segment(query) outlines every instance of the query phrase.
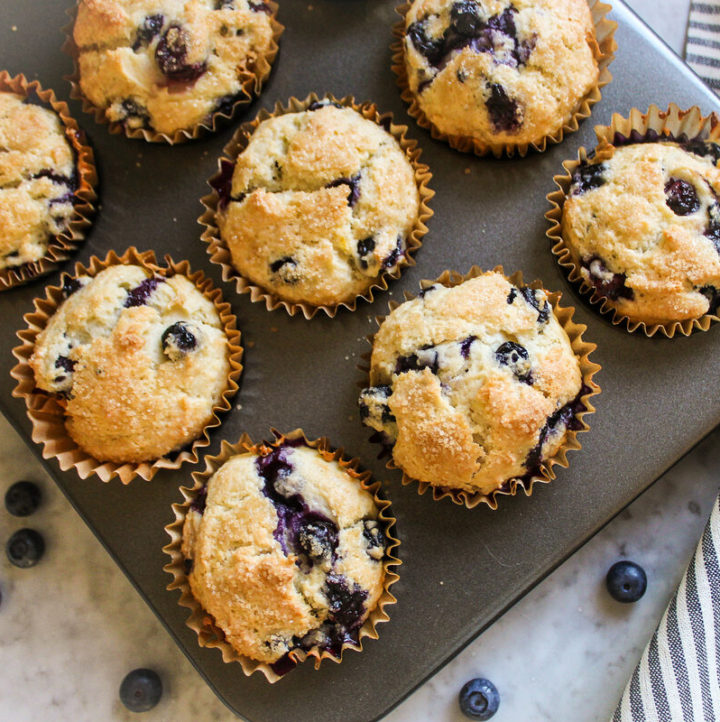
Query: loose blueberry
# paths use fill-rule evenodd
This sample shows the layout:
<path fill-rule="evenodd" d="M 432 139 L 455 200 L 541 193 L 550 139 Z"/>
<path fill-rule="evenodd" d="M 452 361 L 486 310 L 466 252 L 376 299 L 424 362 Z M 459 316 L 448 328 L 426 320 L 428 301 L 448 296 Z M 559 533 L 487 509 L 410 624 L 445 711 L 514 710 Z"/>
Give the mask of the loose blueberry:
<path fill-rule="evenodd" d="M 7 490 L 5 496 L 5 506 L 7 511 L 14 516 L 23 517 L 28 516 L 35 512 L 39 505 L 41 500 L 41 492 L 37 485 L 29 481 L 20 481 L 11 485 Z"/>
<path fill-rule="evenodd" d="M 676 215 L 683 216 L 696 212 L 700 207 L 700 202 L 695 189 L 693 185 L 682 179 L 671 177 L 665 184 L 666 203 Z"/>
<path fill-rule="evenodd" d="M 141 668 L 129 672 L 122 681 L 119 691 L 119 696 L 122 703 L 129 711 L 137 713 L 148 711 L 156 706 L 162 695 L 163 688 L 161 679 L 155 671 L 149 669 Z"/>
<path fill-rule="evenodd" d="M 185 355 L 195 350 L 198 344 L 196 336 L 190 330 L 186 324 L 182 322 L 176 322 L 167 328 L 163 333 L 161 339 L 162 348 L 164 353 L 173 360 Z"/>
<path fill-rule="evenodd" d="M 633 299 L 634 295 L 633 289 L 625 285 L 627 278 L 625 274 L 612 273 L 598 256 L 593 257 L 581 260 L 581 266 L 587 269 L 588 273 L 588 281 L 596 290 L 601 295 L 606 297 L 611 300 L 616 300 L 620 298 L 629 299 Z"/>
<path fill-rule="evenodd" d="M 517 101 L 509 97 L 505 89 L 502 85 L 495 83 L 491 83 L 489 87 L 491 93 L 486 101 L 488 113 L 495 132 L 502 132 L 513 133 L 518 131 L 522 124 L 523 120 L 523 112 Z"/>
<path fill-rule="evenodd" d="M 143 280 L 138 286 L 129 290 L 123 307 L 127 308 L 146 305 L 150 296 L 160 284 L 165 282 L 163 278 L 157 276 L 153 276 Z"/>
<path fill-rule="evenodd" d="M 505 342 L 499 346 L 495 352 L 495 357 L 499 365 L 508 366 L 512 372 L 521 383 L 532 384 L 532 374 L 530 370 L 530 364 L 528 351 L 522 346 L 514 342 Z"/>
<path fill-rule="evenodd" d="M 21 568 L 28 568 L 36 565 L 43 555 L 45 548 L 44 540 L 40 533 L 32 529 L 24 528 L 15 532 L 9 539 L 6 544 L 6 554 L 10 562 L 14 565 Z"/>
<path fill-rule="evenodd" d="M 616 601 L 624 603 L 632 603 L 638 601 L 646 591 L 647 585 L 647 576 L 642 567 L 632 561 L 619 561 L 610 568 L 605 579 L 608 592 Z"/>
<path fill-rule="evenodd" d="M 465 683 L 460 692 L 458 700 L 461 712 L 467 717 L 474 720 L 488 720 L 497 712 L 500 702 L 499 694 L 493 683 L 483 678 L 476 678 Z"/>
<path fill-rule="evenodd" d="M 142 26 L 138 28 L 135 41 L 133 44 L 132 49 L 137 52 L 141 47 L 145 47 L 151 42 L 153 38 L 161 32 L 164 21 L 164 16 L 160 14 L 159 14 L 144 17 Z"/>
<path fill-rule="evenodd" d="M 167 29 L 158 43 L 155 54 L 156 61 L 162 73 L 172 80 L 183 82 L 190 82 L 197 79 L 206 71 L 207 65 L 204 63 L 187 64 L 188 47 L 190 40 L 188 32 L 175 23 Z"/>
<path fill-rule="evenodd" d="M 599 187 L 606 183 L 605 172 L 608 168 L 604 163 L 596 164 L 590 164 L 583 162 L 577 168 L 573 174 L 570 191 L 571 195 L 579 195 L 591 190 Z"/>

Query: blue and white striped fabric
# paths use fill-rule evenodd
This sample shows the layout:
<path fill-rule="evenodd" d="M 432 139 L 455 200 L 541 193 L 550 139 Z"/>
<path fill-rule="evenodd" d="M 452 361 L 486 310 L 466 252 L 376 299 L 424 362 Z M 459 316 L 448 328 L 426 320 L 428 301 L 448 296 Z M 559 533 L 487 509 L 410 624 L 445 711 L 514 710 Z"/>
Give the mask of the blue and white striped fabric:
<path fill-rule="evenodd" d="M 686 47 L 686 63 L 716 92 L 720 91 L 720 0 L 706 0 L 702 2 L 691 2 Z"/>
<path fill-rule="evenodd" d="M 720 498 L 718 498 L 699 545 L 678 589 L 642 656 L 641 660 L 628 684 L 611 722 L 720 722 Z"/>

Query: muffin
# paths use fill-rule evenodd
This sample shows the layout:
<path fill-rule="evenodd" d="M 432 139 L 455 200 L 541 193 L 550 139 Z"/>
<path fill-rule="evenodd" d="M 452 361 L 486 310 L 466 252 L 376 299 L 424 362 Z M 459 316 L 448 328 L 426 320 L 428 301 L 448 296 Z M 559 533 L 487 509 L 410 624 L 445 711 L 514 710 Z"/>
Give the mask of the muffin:
<path fill-rule="evenodd" d="M 134 137 L 142 134 L 147 139 L 157 139 L 157 134 L 173 142 L 189 137 L 199 125 L 209 127 L 216 113 L 229 115 L 238 100 L 249 99 L 246 87 L 259 91 L 277 51 L 275 40 L 281 30 L 274 18 L 276 4 L 260 0 L 140 0 L 131 3 L 121 0 L 80 0 L 72 35 L 77 66 L 77 81 L 83 97 L 110 122 Z"/>
<path fill-rule="evenodd" d="M 384 562 L 391 544 L 387 535 L 387 518 L 381 518 L 376 501 L 351 469 L 334 455 L 308 446 L 302 438 L 281 438 L 274 446 L 246 447 L 246 451 L 227 457 L 197 493 L 187 511 L 182 532 L 182 554 L 187 562 L 189 587 L 204 616 L 211 615 L 213 624 L 223 632 L 223 640 L 240 655 L 270 665 L 274 673 L 281 675 L 294 666 L 298 654 L 326 652 L 338 659 L 345 645 L 357 645 L 361 628 L 378 604 L 388 583 Z"/>
<path fill-rule="evenodd" d="M 585 396 L 591 390 L 584 383 L 584 369 L 563 326 L 570 326 L 567 318 L 561 325 L 545 291 L 511 283 L 498 271 L 481 274 L 449 288 L 438 282 L 425 288 L 417 297 L 398 306 L 385 318 L 375 336 L 371 358 L 370 387 L 363 390 L 359 399 L 362 422 L 378 432 L 391 451 L 393 462 L 411 479 L 443 489 L 484 495 L 506 490 L 541 473 L 541 467 L 562 449 L 568 431 L 582 428 L 578 414 L 590 409 Z"/>
<path fill-rule="evenodd" d="M 100 462 L 139 463 L 178 451 L 202 434 L 229 383 L 228 340 L 216 307 L 189 279 L 179 274 L 166 277 L 138 265 L 114 265 L 93 276 L 65 277 L 63 289 L 65 299 L 37 337 L 29 360 L 36 388 L 55 395 L 64 407 L 66 432 L 80 448 Z"/>
<path fill-rule="evenodd" d="M 45 257 L 49 245 L 61 234 L 68 231 L 74 212 L 74 194 L 79 182 L 74 151 L 66 136 L 66 130 L 57 113 L 16 93 L 0 91 L 0 271 L 35 262 Z"/>
<path fill-rule="evenodd" d="M 368 117 L 373 109 L 345 107 L 326 100 L 309 103 L 306 110 L 273 115 L 259 123 L 239 155 L 222 161 L 222 173 L 212 182 L 217 194 L 217 208 L 214 219 L 221 242 L 228 250 L 232 267 L 248 282 L 287 304 L 326 309 L 353 303 L 357 297 L 367 293 L 385 273 L 393 274 L 408 261 L 407 252 L 417 246 L 421 226 L 421 190 L 430 197 L 410 158 L 413 146 L 403 140 L 405 127 L 393 128 L 393 135 Z"/>
<path fill-rule="evenodd" d="M 649 325 L 678 323 L 717 313 L 720 300 L 720 184 L 720 145 L 699 139 L 679 142 L 652 132 L 632 143 L 620 135 L 618 145 L 603 143 L 591 157 L 582 159 L 574 170 L 563 206 L 561 227 L 562 239 L 581 282 L 599 300 L 622 317 Z"/>
<path fill-rule="evenodd" d="M 593 15 L 586 0 L 415 0 L 406 8 L 403 38 L 404 68 L 402 82 L 417 105 L 410 113 L 423 116 L 438 134 L 460 149 L 481 152 L 505 150 L 543 143 L 548 136 L 556 136 L 570 123 L 585 101 L 599 99 L 598 86 L 609 81 L 609 75 L 601 77 L 600 61 L 605 55 L 598 45 Z M 606 53 L 614 51 L 613 25 L 601 28 L 610 35 L 602 40 Z"/>

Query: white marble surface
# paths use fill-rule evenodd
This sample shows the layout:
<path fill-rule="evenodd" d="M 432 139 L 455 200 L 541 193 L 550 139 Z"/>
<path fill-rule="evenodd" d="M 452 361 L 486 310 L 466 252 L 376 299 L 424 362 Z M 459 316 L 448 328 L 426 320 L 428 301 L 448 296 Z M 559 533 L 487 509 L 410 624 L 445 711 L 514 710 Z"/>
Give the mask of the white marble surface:
<path fill-rule="evenodd" d="M 463 718 L 457 710 L 457 691 L 468 678 L 480 675 L 492 679 L 502 695 L 496 722 L 600 722 L 608 719 L 643 648 L 683 572 L 700 535 L 718 489 L 720 462 L 720 431 L 714 433 L 629 508 L 435 676 L 387 717 L 388 722 L 460 722 Z M 46 498 L 40 510 L 25 523 L 0 511 L 0 538 L 27 524 L 40 529 L 47 539 L 47 553 L 41 564 L 30 570 L 17 570 L 0 554 L 0 722 L 95 722 L 143 719 L 152 722 L 204 722 L 233 719 L 178 650 L 165 631 L 6 422 L 0 418 L 0 495 L 17 478 L 35 479 Z M 162 676 L 166 691 L 158 707 L 140 717 L 124 710 L 116 694 L 124 673 L 140 666 L 154 667 Z M 602 585 L 606 569 L 621 556 L 642 563 L 650 580 L 647 594 L 637 605 L 620 605 L 610 600 Z M 689 0 L 631 0 L 630 5 L 656 29 L 677 52 L 682 51 Z"/>

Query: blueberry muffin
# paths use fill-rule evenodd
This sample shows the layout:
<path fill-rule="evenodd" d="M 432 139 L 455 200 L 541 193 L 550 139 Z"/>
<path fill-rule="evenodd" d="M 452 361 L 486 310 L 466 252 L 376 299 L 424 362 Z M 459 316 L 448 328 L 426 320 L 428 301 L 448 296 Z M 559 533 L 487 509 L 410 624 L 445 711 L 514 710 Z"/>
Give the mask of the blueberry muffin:
<path fill-rule="evenodd" d="M 209 122 L 215 112 L 227 112 L 242 95 L 244 82 L 260 60 L 267 57 L 273 49 L 275 29 L 272 8 L 264 0 L 80 0 L 72 37 L 76 46 L 80 90 L 93 106 L 104 111 L 107 121 L 123 124 L 127 132 L 142 129 L 172 136 L 178 131 L 189 131 L 201 124 Z"/>
<path fill-rule="evenodd" d="M 450 288 L 437 283 L 423 290 L 417 298 L 403 303 L 386 317 L 374 338 L 370 374 L 370 386 L 360 393 L 360 411 L 364 423 L 379 432 L 392 451 L 392 458 L 408 477 L 437 487 L 486 494 L 507 488 L 511 479 L 525 479 L 539 473 L 540 464 L 554 455 L 564 443 L 567 429 L 578 429 L 576 415 L 585 409 L 580 399 L 583 386 L 580 363 L 543 290 L 515 286 L 498 272 L 488 272 Z"/>
<path fill-rule="evenodd" d="M 328 102 L 314 102 L 305 110 L 268 118 L 257 126 L 246 147 L 224 173 L 232 175 L 221 188 L 216 221 L 222 241 L 230 252 L 233 266 L 243 277 L 279 299 L 293 303 L 332 307 L 350 302 L 373 286 L 383 272 L 392 272 L 404 260 L 409 236 L 419 222 L 420 198 L 413 165 L 395 138 L 388 132 L 353 109 Z"/>
<path fill-rule="evenodd" d="M 49 243 L 68 228 L 74 211 L 73 201 L 77 183 L 76 160 L 73 150 L 65 134 L 65 128 L 56 113 L 13 92 L 0 92 L 0 269 L 7 269 L 40 260 L 46 255 Z"/>
<path fill-rule="evenodd" d="M 209 422 L 227 384 L 229 369 L 227 339 L 215 306 L 183 275 L 163 277 L 137 265 L 115 265 L 94 276 L 66 277 L 64 287 L 66 298 L 38 336 L 30 362 L 38 388 L 64 399 L 67 433 L 82 449 L 99 461 L 140 463 L 178 450 L 198 437 Z"/>
<path fill-rule="evenodd" d="M 517 146 L 540 142 L 546 137 L 557 133 L 578 111 L 582 102 L 598 84 L 600 51 L 597 44 L 592 16 L 586 0 L 415 0 L 405 15 L 404 56 L 408 86 L 425 116 L 440 133 L 451 138 L 468 138 L 486 146 Z"/>
<path fill-rule="evenodd" d="M 383 593 L 385 577 L 383 562 L 389 544 L 373 496 L 335 460 L 329 460 L 298 438 L 228 458 L 202 488 L 189 509 L 183 527 L 182 553 L 190 568 L 188 578 L 192 595 L 223 632 L 225 640 L 240 654 L 271 665 L 279 675 L 293 666 L 289 651 L 319 649 L 338 657 L 344 644 L 357 644 L 359 631 Z"/>
<path fill-rule="evenodd" d="M 720 146 L 699 140 L 685 142 L 663 141 L 655 134 L 654 141 L 602 147 L 592 159 L 582 161 L 574 171 L 562 213 L 562 236 L 577 271 L 588 286 L 621 316 L 650 325 L 679 322 L 717 313 L 720 293 Z"/>

